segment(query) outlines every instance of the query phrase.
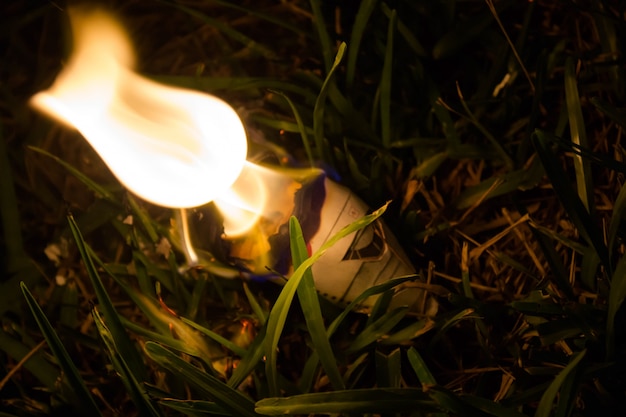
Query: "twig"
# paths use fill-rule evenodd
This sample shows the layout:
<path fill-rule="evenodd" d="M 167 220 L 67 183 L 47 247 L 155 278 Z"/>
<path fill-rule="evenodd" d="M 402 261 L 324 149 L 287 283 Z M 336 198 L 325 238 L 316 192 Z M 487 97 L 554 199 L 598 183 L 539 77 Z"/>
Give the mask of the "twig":
<path fill-rule="evenodd" d="M 45 345 L 46 341 L 43 340 L 38 344 L 23 357 L 7 374 L 0 382 L 0 392 L 6 384 L 17 371 L 21 369 L 24 364 L 28 360 Z"/>
<path fill-rule="evenodd" d="M 499 17 L 495 8 L 492 0 L 485 0 L 486 3 L 499 26 L 501 30 L 512 50 L 514 55 L 526 77 L 530 85 L 533 95 L 535 91 L 535 87 L 530 75 L 522 61 L 514 45 L 504 27 Z"/>

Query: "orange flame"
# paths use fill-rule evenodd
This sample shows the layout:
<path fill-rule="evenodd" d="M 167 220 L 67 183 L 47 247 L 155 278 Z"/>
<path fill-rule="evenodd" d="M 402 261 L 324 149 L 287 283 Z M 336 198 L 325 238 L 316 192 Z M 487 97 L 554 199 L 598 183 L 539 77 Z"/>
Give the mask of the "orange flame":
<path fill-rule="evenodd" d="M 236 112 L 222 100 L 207 94 L 158 84 L 133 72 L 134 54 L 129 38 L 119 24 L 109 15 L 100 11 L 85 12 L 73 11 L 71 18 L 75 49 L 67 65 L 50 88 L 32 97 L 32 106 L 79 130 L 119 180 L 130 190 L 147 201 L 167 207 L 182 208 L 199 206 L 230 193 L 229 189 L 241 173 L 246 163 L 247 144 L 245 130 Z"/>

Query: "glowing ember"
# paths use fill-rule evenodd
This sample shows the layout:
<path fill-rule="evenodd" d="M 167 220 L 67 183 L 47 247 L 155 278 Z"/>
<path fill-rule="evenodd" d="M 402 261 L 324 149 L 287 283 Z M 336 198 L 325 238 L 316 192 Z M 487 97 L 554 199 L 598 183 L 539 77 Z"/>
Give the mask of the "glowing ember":
<path fill-rule="evenodd" d="M 31 102 L 36 108 L 79 130 L 121 182 L 129 189 L 146 200 L 159 205 L 178 208 L 193 207 L 205 204 L 226 193 L 243 169 L 247 151 L 246 134 L 241 121 L 236 113 L 228 104 L 211 95 L 161 85 L 138 75 L 132 71 L 134 56 L 128 36 L 110 16 L 102 12 L 74 12 L 71 17 L 74 39 L 74 51 L 68 63 L 51 88 L 34 96 Z"/>

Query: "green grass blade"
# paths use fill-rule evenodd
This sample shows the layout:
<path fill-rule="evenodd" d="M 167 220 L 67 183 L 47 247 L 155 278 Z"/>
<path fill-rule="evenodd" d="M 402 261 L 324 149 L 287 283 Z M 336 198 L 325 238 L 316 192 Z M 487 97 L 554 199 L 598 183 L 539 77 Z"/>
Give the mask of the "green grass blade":
<path fill-rule="evenodd" d="M 368 177 L 361 172 L 359 165 L 352 152 L 348 149 L 348 145 L 346 140 L 344 140 L 344 153 L 351 178 L 352 178 L 355 184 L 356 189 L 365 189 L 369 187 L 370 181 Z"/>
<path fill-rule="evenodd" d="M 182 322 L 197 330 L 201 333 L 212 339 L 223 347 L 229 350 L 235 354 L 242 357 L 247 354 L 247 350 L 239 346 L 228 339 L 202 326 L 191 320 L 184 317 L 180 317 Z"/>
<path fill-rule="evenodd" d="M 444 152 L 439 152 L 426 158 L 416 167 L 412 170 L 412 174 L 415 178 L 419 179 L 423 179 L 431 177 L 443 162 L 445 162 L 448 158 L 450 154 L 446 151 L 442 151 Z"/>
<path fill-rule="evenodd" d="M 611 254 L 616 249 L 619 229 L 623 225 L 626 218 L 626 186 L 622 186 L 615 200 L 609 225 L 608 234 L 608 249 Z"/>
<path fill-rule="evenodd" d="M 211 363 L 211 360 L 219 354 L 212 354 L 202 342 L 199 337 L 190 338 L 185 335 L 181 335 L 174 330 L 171 334 L 158 333 L 147 329 L 127 319 L 122 317 L 122 322 L 127 329 L 140 336 L 179 351 L 183 353 L 203 359 L 208 363 Z M 180 328 L 180 323 L 176 323 L 173 327 Z M 211 369 L 212 372 L 217 375 L 217 371 Z M 191 332 L 187 331 L 188 335 Z"/>
<path fill-rule="evenodd" d="M 481 122 L 471 110 L 462 95 L 459 87 L 457 87 L 459 94 L 461 104 L 465 111 L 469 120 L 485 137 L 488 140 L 492 147 L 497 153 L 506 167 L 508 171 L 512 171 L 514 167 L 514 163 L 512 159 L 508 154 L 501 144 Z"/>
<path fill-rule="evenodd" d="M 531 300 L 529 301 L 514 301 L 510 303 L 510 307 L 526 315 L 532 316 L 555 315 L 565 315 L 566 313 L 560 305 L 550 302 L 543 300 L 537 301 Z M 541 297 L 541 295 L 539 294 L 536 296 Z M 531 292 L 531 296 L 533 295 Z"/>
<path fill-rule="evenodd" d="M 570 417 L 577 401 L 577 395 L 579 387 L 579 372 L 573 371 L 575 372 L 569 372 L 566 377 L 565 377 L 558 394 L 558 402 L 556 408 L 553 413 L 554 417 Z"/>
<path fill-rule="evenodd" d="M 593 97 L 590 101 L 595 107 L 623 128 L 626 128 L 626 111 L 622 108 L 618 108 L 614 106 L 602 99 L 597 97 Z"/>
<path fill-rule="evenodd" d="M 393 351 L 387 354 L 377 350 L 375 352 L 376 378 L 378 388 L 379 387 L 383 387 L 400 388 L 402 379 L 401 370 L 401 352 L 399 348 L 395 348 Z"/>
<path fill-rule="evenodd" d="M 266 398 L 256 402 L 256 410 L 259 414 L 268 415 L 290 415 L 331 414 L 336 413 L 357 414 L 406 413 L 411 413 L 419 410 L 424 413 L 438 410 L 434 403 L 421 389 L 409 388 L 376 388 L 374 389 L 358 389 L 341 391 L 305 394 L 283 398 Z"/>
<path fill-rule="evenodd" d="M 542 396 L 535 413 L 535 417 L 548 417 L 553 415 L 553 404 L 564 383 L 570 374 L 576 370 L 578 365 L 585 355 L 587 350 L 583 350 L 573 354 L 568 365 L 563 368 L 563 369 L 550 384 Z M 567 400 L 567 396 L 559 399 L 559 403 L 562 400 Z"/>
<path fill-rule="evenodd" d="M 330 339 L 343 321 L 362 301 L 371 296 L 377 295 L 391 290 L 396 286 L 406 282 L 413 281 L 416 277 L 399 277 L 368 289 L 358 296 L 332 321 L 327 330 L 327 338 Z M 390 336 L 381 341 L 381 344 L 387 344 L 388 341 L 391 344 L 396 344 L 410 339 L 419 335 L 423 329 L 427 327 L 427 321 L 423 320 L 400 331 L 396 334 Z M 316 369 L 319 358 L 314 351 L 307 361 L 302 374 L 300 387 L 310 387 L 312 383 L 314 370 Z M 433 326 L 428 326 L 429 331 Z"/>
<path fill-rule="evenodd" d="M 112 365 L 119 375 L 129 395 L 141 416 L 150 417 L 148 416 L 158 417 L 162 414 L 149 399 L 144 389 L 134 376 L 125 358 L 118 350 L 113 336 L 107 327 L 102 317 L 96 308 L 93 308 L 92 314 L 97 329 L 111 360 Z"/>
<path fill-rule="evenodd" d="M 319 159 L 326 162 L 332 166 L 331 162 L 332 162 L 331 152 L 327 150 L 324 144 L 324 115 L 326 103 L 326 99 L 331 83 L 332 76 L 339 65 L 345 52 L 346 44 L 342 43 L 339 48 L 334 61 L 325 79 L 315 103 L 313 111 L 313 125 L 315 142 Z M 316 0 L 312 0 L 313 4 Z"/>
<path fill-rule="evenodd" d="M 616 30 L 616 26 L 621 29 L 621 25 L 610 17 L 610 13 L 608 13 L 608 7 L 599 3 L 597 7 L 599 12 L 594 14 L 595 26 L 598 33 L 603 52 L 603 56 L 609 56 L 615 59 L 619 56 L 621 49 L 621 34 Z M 616 93 L 617 97 L 624 98 L 624 74 L 624 70 L 621 66 L 613 64 L 608 67 L 608 74 L 612 84 L 611 91 Z"/>
<path fill-rule="evenodd" d="M 297 293 L 303 312 L 313 347 L 319 358 L 321 364 L 333 387 L 337 390 L 346 389 L 337 366 L 335 356 L 326 333 L 326 330 L 312 273 L 310 267 L 304 272 L 300 283 L 297 289 Z M 291 217 L 289 223 L 290 245 L 294 270 L 297 269 L 308 257 L 308 251 L 300 225 L 298 221 L 295 217 Z"/>
<path fill-rule="evenodd" d="M 487 414 L 466 403 L 456 394 L 440 386 L 431 386 L 427 392 L 430 396 L 440 408 L 446 410 L 446 415 L 463 415 L 475 417 L 486 417 Z"/>
<path fill-rule="evenodd" d="M 346 129 L 350 132 L 353 137 L 359 138 L 358 143 L 363 146 L 373 146 L 370 144 L 376 144 L 380 143 L 380 139 L 373 129 L 368 119 L 362 112 L 358 111 L 348 99 L 344 95 L 340 90 L 336 83 L 330 82 L 328 88 L 328 98 L 332 104 L 340 114 L 342 118 L 342 123 Z"/>
<path fill-rule="evenodd" d="M 192 320 L 196 320 L 199 312 L 204 301 L 205 295 L 205 289 L 209 281 L 203 277 L 201 277 L 195 280 L 191 294 L 191 298 L 187 308 L 184 314 Z"/>
<path fill-rule="evenodd" d="M 370 325 L 380 318 L 384 316 L 389 311 L 389 307 L 393 294 L 391 291 L 386 291 L 379 296 L 376 300 L 369 313 L 366 323 L 366 327 Z"/>
<path fill-rule="evenodd" d="M 440 318 L 441 326 L 439 330 L 431 341 L 431 346 L 434 346 L 443 336 L 449 329 L 453 327 L 459 322 L 463 320 L 472 319 L 476 319 L 480 318 L 476 313 L 474 308 L 465 308 L 455 312 L 454 311 L 445 317 Z"/>
<path fill-rule="evenodd" d="M 366 347 L 375 342 L 390 331 L 405 317 L 409 307 L 399 307 L 387 313 L 360 332 L 353 342 L 345 351 L 347 354 L 356 352 Z"/>
<path fill-rule="evenodd" d="M 139 286 L 142 291 L 137 291 L 129 286 L 115 274 L 117 268 L 109 264 L 104 264 L 93 251 L 90 247 L 86 247 L 88 255 L 103 269 L 105 273 L 112 277 L 115 281 L 142 311 L 156 328 L 165 333 L 169 332 L 169 324 L 163 324 L 162 316 L 155 312 L 155 306 L 154 308 L 156 293 L 154 287 L 143 288 L 148 286 L 144 283 L 143 287 Z M 133 261 L 140 265 L 137 269 L 138 279 L 142 279 L 139 276 L 140 271 L 145 269 L 145 279 L 149 279 L 149 275 L 152 276 L 159 275 L 156 271 L 162 272 L 162 270 L 158 270 L 154 264 L 147 259 L 145 255 L 137 251 L 133 251 Z M 164 282 L 160 278 L 157 284 Z M 126 272 L 126 266 L 122 267 Z M 147 273 L 150 267 L 150 274 Z M 166 285 L 168 289 L 172 288 Z"/>
<path fill-rule="evenodd" d="M 350 38 L 348 53 L 346 64 L 346 84 L 349 91 L 351 89 L 353 84 L 356 70 L 356 65 L 362 39 L 369 19 L 378 1 L 379 0 L 364 0 L 361 3 L 357 12 L 353 26 Z"/>
<path fill-rule="evenodd" d="M 580 102 L 580 98 L 575 73 L 574 62 L 572 57 L 568 57 L 565 64 L 565 72 L 564 76 L 565 84 L 565 95 L 567 111 L 568 112 L 571 141 L 578 146 L 584 149 L 589 149 L 589 144 L 587 138 L 585 125 Z M 574 165 L 578 195 L 588 212 L 593 215 L 594 211 L 594 190 L 590 162 L 577 153 L 574 157 Z"/>
<path fill-rule="evenodd" d="M 250 118 L 253 121 L 265 126 L 278 130 L 283 130 L 290 133 L 300 133 L 301 130 L 297 123 L 290 122 L 290 121 L 272 118 L 265 117 L 259 114 L 252 114 Z M 312 128 L 305 126 L 304 125 L 304 129 L 307 134 L 315 134 Z M 310 151 L 313 153 L 313 150 Z"/>
<path fill-rule="evenodd" d="M 267 327 L 263 325 L 247 350 L 247 354 L 242 357 L 238 365 L 234 370 L 231 376 L 227 382 L 227 385 L 234 388 L 238 387 L 250 374 L 262 360 L 265 354 L 265 340 Z"/>
<path fill-rule="evenodd" d="M 578 336 L 582 334 L 589 333 L 584 327 L 589 327 L 577 320 L 567 318 L 565 319 L 556 319 L 535 325 L 534 328 L 537 332 L 542 345 L 546 346 L 550 346 L 560 341 Z"/>
<path fill-rule="evenodd" d="M 254 404 L 249 398 L 239 391 L 230 387 L 215 377 L 203 371 L 184 360 L 172 352 L 158 344 L 153 342 L 147 342 L 145 346 L 145 351 L 150 358 L 182 379 L 190 383 L 203 392 L 211 397 L 213 401 L 233 416 L 240 417 L 253 417 L 258 415 L 254 410 Z"/>
<path fill-rule="evenodd" d="M 561 167 L 556 156 L 550 147 L 549 134 L 539 130 L 532 135 L 533 142 L 546 172 L 565 209 L 582 236 L 596 251 L 598 256 L 607 270 L 612 269 L 608 257 L 608 252 L 603 240 L 601 232 L 595 224 L 579 197 L 571 188 L 567 175 Z"/>
<path fill-rule="evenodd" d="M 461 140 L 451 116 L 449 110 L 444 106 L 440 100 L 440 94 L 435 85 L 430 87 L 429 94 L 432 105 L 432 109 L 441 126 L 448 143 L 448 148 L 450 152 L 454 152 L 461 144 Z"/>
<path fill-rule="evenodd" d="M 130 366 L 136 379 L 140 381 L 145 380 L 146 370 L 142 358 L 139 353 L 134 344 L 129 337 L 101 280 L 91 257 L 87 246 L 77 225 L 72 216 L 68 216 L 68 222 L 77 247 L 85 265 L 88 275 L 92 283 L 98 301 L 106 318 L 108 327 L 115 341 L 117 347 L 121 355 L 126 359 Z"/>
<path fill-rule="evenodd" d="M 425 390 L 441 407 L 450 411 L 469 415 L 469 409 L 474 408 L 473 406 L 464 404 L 464 401 L 452 393 L 437 386 L 437 382 L 425 363 L 418 351 L 412 346 L 407 352 L 407 357 L 413 369 Z M 436 413 L 435 416 L 440 417 L 448 415 L 447 413 Z M 474 410 L 472 415 L 479 415 L 478 411 Z"/>
<path fill-rule="evenodd" d="M 149 330 L 129 320 L 122 316 L 118 316 L 123 326 L 133 332 L 149 339 L 154 340 L 180 351 L 190 355 L 202 358 L 209 361 L 215 356 L 211 351 L 205 340 L 186 323 L 191 321 L 184 321 L 179 317 L 166 310 L 153 298 L 147 296 L 126 284 L 113 275 L 105 266 L 105 271 L 114 278 L 116 282 L 132 300 L 133 304 L 141 310 L 157 332 Z"/>
<path fill-rule="evenodd" d="M 135 249 L 133 252 L 133 261 L 141 264 L 147 274 L 148 278 L 154 278 L 169 291 L 175 294 L 178 290 L 182 291 L 186 291 L 186 289 L 178 289 L 171 271 L 162 269 L 144 253 Z M 108 273 L 110 273 L 107 266 L 100 261 L 90 249 L 89 252 L 93 260 L 96 259 L 97 263 Z M 155 288 L 145 289 L 148 290 L 147 294 L 156 295 Z M 188 297 L 186 293 L 184 297 Z M 112 274 L 111 274 L 114 278 L 116 277 Z M 147 285 L 150 283 L 143 283 Z"/>
<path fill-rule="evenodd" d="M 575 298 L 573 290 L 569 280 L 568 274 L 563 264 L 562 260 L 549 237 L 540 230 L 531 226 L 531 231 L 534 237 L 537 241 L 544 255 L 552 273 L 550 278 L 554 283 L 570 300 Z"/>
<path fill-rule="evenodd" d="M 195 90 L 212 92 L 221 91 L 240 91 L 249 93 L 253 97 L 258 97 L 258 90 L 267 90 L 280 91 L 284 93 L 288 92 L 302 97 L 305 102 L 309 103 L 313 103 L 317 96 L 316 92 L 307 86 L 277 79 L 268 77 L 219 77 L 170 75 L 154 75 L 149 78 L 165 84 L 187 88 Z"/>
<path fill-rule="evenodd" d="M 372 296 L 380 294 L 391 290 L 395 287 L 405 282 L 414 281 L 417 276 L 410 276 L 408 277 L 398 277 L 377 285 L 366 290 L 352 301 L 333 321 L 328 327 L 327 333 L 329 338 L 335 333 L 339 326 L 352 310 L 360 304 L 364 300 Z"/>
<path fill-rule="evenodd" d="M 299 112 L 297 108 L 291 99 L 285 94 L 281 92 L 277 91 L 273 91 L 274 93 L 279 95 L 284 98 L 289 105 L 293 113 L 304 147 L 311 167 L 315 166 L 315 160 L 308 137 L 306 128 L 303 122 Z"/>
<path fill-rule="evenodd" d="M 315 351 L 312 351 L 303 368 L 298 385 L 299 390 L 304 393 L 311 392 L 318 372 L 319 357 Z"/>
<path fill-rule="evenodd" d="M 407 352 L 407 357 L 414 371 L 422 385 L 430 386 L 428 385 L 436 385 L 437 383 L 433 375 L 427 366 L 423 359 L 419 353 L 414 347 L 410 347 Z"/>
<path fill-rule="evenodd" d="M 333 52 L 332 42 L 325 23 L 324 15 L 322 11 L 320 0 L 310 0 L 310 4 L 313 14 L 313 18 L 317 33 L 323 57 L 325 71 L 329 76 L 332 71 L 332 50 Z"/>
<path fill-rule="evenodd" d="M 367 363 L 370 356 L 370 352 L 365 352 L 352 361 L 352 363 L 348 365 L 344 374 L 344 379 L 346 380 L 346 384 L 352 389 L 358 384 L 359 380 L 364 374 L 367 367 Z"/>
<path fill-rule="evenodd" d="M 159 238 L 159 236 L 153 224 L 152 220 L 144 208 L 140 206 L 135 198 L 131 193 L 126 197 L 129 203 L 132 211 L 143 227 L 152 243 L 156 244 Z"/>
<path fill-rule="evenodd" d="M 29 286 L 34 286 L 38 284 L 42 277 L 42 273 L 33 262 L 29 262 L 22 268 L 21 268 L 11 276 L 4 276 L 0 285 L 0 315 L 4 315 L 8 311 L 12 309 L 19 311 L 21 296 L 20 284 L 23 282 Z"/>
<path fill-rule="evenodd" d="M 168 398 L 159 399 L 159 404 L 165 406 L 174 410 L 190 416 L 207 415 L 228 416 L 229 414 L 220 406 L 214 402 L 198 400 L 183 400 Z"/>
<path fill-rule="evenodd" d="M 580 278 L 582 283 L 588 288 L 593 290 L 597 288 L 597 275 L 601 261 L 594 249 L 591 247 L 587 247 L 583 254 L 581 261 L 580 272 Z"/>
<path fill-rule="evenodd" d="M 379 90 L 380 88 L 380 107 L 381 129 L 382 146 L 387 150 L 390 146 L 392 141 L 391 120 L 391 96 L 392 84 L 393 62 L 394 35 L 396 30 L 396 23 L 397 15 L 394 9 L 389 20 L 387 35 L 387 40 Z"/>
<path fill-rule="evenodd" d="M 72 361 L 70 356 L 47 318 L 26 286 L 22 283 L 21 288 L 29 308 L 45 338 L 50 349 L 57 360 L 67 382 L 68 388 L 67 392 L 63 392 L 64 397 L 70 395 L 84 415 L 100 416 L 101 414 L 99 409 L 80 375 L 78 370 Z"/>
<path fill-rule="evenodd" d="M 570 140 L 565 140 L 554 137 L 552 140 L 562 148 L 569 152 L 581 157 L 586 160 L 605 169 L 615 171 L 624 174 L 626 173 L 626 167 L 622 162 L 610 157 L 605 154 L 591 151 L 587 148 L 582 147 L 574 143 Z"/>
<path fill-rule="evenodd" d="M 268 59 L 276 59 L 276 54 L 270 49 L 265 46 L 260 44 L 253 39 L 242 33 L 232 28 L 231 26 L 219 19 L 213 18 L 203 13 L 179 3 L 165 0 L 158 0 L 159 2 L 167 4 L 184 12 L 213 27 L 236 42 L 237 42 L 253 52 Z"/>
<path fill-rule="evenodd" d="M 386 205 L 370 214 L 356 221 L 345 227 L 329 239 L 310 257 L 304 261 L 294 272 L 283 288 L 270 313 L 267 326 L 267 336 L 265 340 L 266 370 L 270 391 L 275 397 L 278 393 L 277 357 L 276 353 L 278 342 L 285 324 L 289 309 L 298 286 L 306 270 L 312 266 L 325 252 L 337 242 L 352 233 L 365 227 L 374 221 L 383 214 L 387 207 Z"/>
<path fill-rule="evenodd" d="M 310 36 L 307 31 L 304 30 L 300 27 L 293 24 L 287 20 L 274 14 L 266 13 L 240 5 L 235 2 L 222 0 L 211 0 L 211 3 L 219 4 L 221 6 L 242 12 L 246 15 L 255 17 L 264 20 L 273 25 L 280 26 L 301 36 Z"/>
<path fill-rule="evenodd" d="M 261 306 L 254 295 L 250 290 L 246 282 L 243 282 L 242 286 L 247 299 L 254 314 L 257 318 L 261 326 L 265 324 L 267 319 L 267 313 Z"/>
<path fill-rule="evenodd" d="M 411 29 L 398 18 L 397 21 L 397 28 L 398 32 L 404 39 L 408 45 L 418 57 L 427 57 L 428 54 L 423 46 L 413 33 Z M 384 14 L 389 18 L 391 17 L 392 11 L 389 7 L 385 2 L 381 2 L 380 7 Z M 352 44 L 349 45 L 352 47 Z"/>
<path fill-rule="evenodd" d="M 138 255 L 138 251 L 133 251 L 133 262 L 134 270 L 138 286 L 142 293 L 149 296 L 156 297 L 155 286 L 152 280 L 147 271 L 147 268 Z"/>
<path fill-rule="evenodd" d="M 79 299 L 77 286 L 75 281 L 69 281 L 66 285 L 61 288 L 62 292 L 61 307 L 60 306 L 59 320 L 61 325 L 69 329 L 76 329 L 79 325 L 78 313 L 79 309 Z"/>
<path fill-rule="evenodd" d="M 518 182 L 511 181 L 507 181 L 506 177 L 513 173 L 519 180 L 525 173 L 521 170 L 508 173 L 503 176 L 495 176 L 488 178 L 476 185 L 467 188 L 453 201 L 453 205 L 458 209 L 464 209 L 485 201 L 496 196 L 512 192 L 518 188 Z"/>
<path fill-rule="evenodd" d="M 401 344 L 406 344 L 407 341 L 414 339 L 432 330 L 435 326 L 435 322 L 429 318 L 423 318 L 425 319 L 418 320 L 411 323 L 405 327 L 387 336 L 379 341 L 379 345 L 384 345 L 389 346 Z"/>
<path fill-rule="evenodd" d="M 116 203 L 117 201 L 114 195 L 103 187 L 98 184 L 85 175 L 80 171 L 58 157 L 50 153 L 43 149 L 33 146 L 29 146 L 28 148 L 36 152 L 46 156 L 58 163 L 90 189 L 98 196 Z"/>
<path fill-rule="evenodd" d="M 525 131 L 525 137 L 530 138 L 532 134 L 536 129 L 540 120 L 542 102 L 546 88 L 547 68 L 547 53 L 544 51 L 543 53 L 539 54 L 536 66 L 535 85 L 535 92 L 533 98 L 527 125 Z M 530 155 L 531 151 L 531 140 L 522 140 L 516 152 L 516 164 L 518 167 L 523 165 Z"/>
<path fill-rule="evenodd" d="M 433 47 L 432 52 L 433 58 L 437 60 L 452 56 L 462 48 L 477 37 L 486 30 L 493 20 L 493 15 L 486 8 L 480 15 L 464 21 L 459 24 L 452 30 L 439 39 Z"/>
<path fill-rule="evenodd" d="M 572 238 L 567 237 L 562 234 L 560 234 L 556 231 L 536 223 L 531 219 L 529 225 L 534 229 L 542 233 L 545 237 L 549 238 L 562 245 L 573 250 L 577 253 L 583 255 L 591 248 L 584 243 L 586 242 L 581 242 L 577 241 Z"/>

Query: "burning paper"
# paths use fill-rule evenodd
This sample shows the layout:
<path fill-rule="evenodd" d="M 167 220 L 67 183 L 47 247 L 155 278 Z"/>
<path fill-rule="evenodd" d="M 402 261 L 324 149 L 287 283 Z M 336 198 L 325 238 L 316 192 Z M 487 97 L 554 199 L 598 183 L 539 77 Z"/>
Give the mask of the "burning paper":
<path fill-rule="evenodd" d="M 308 170 L 306 176 L 295 178 L 285 173 L 281 174 L 282 186 L 275 194 L 280 202 L 273 211 L 266 207 L 265 212 L 247 233 L 233 239 L 225 240 L 214 231 L 219 228 L 222 222 L 208 206 L 196 209 L 192 216 L 191 239 L 193 247 L 217 257 L 223 262 L 237 265 L 238 275 L 253 279 L 270 279 L 279 281 L 284 277 L 289 277 L 293 271 L 290 255 L 288 227 L 289 213 L 299 220 L 305 241 L 311 253 L 315 252 L 332 236 L 369 212 L 367 205 L 348 189 L 328 179 L 324 173 L 318 170 Z M 338 305 L 347 305 L 367 289 L 398 277 L 414 275 L 415 270 L 399 244 L 382 220 L 378 219 L 366 227 L 340 240 L 314 263 L 311 268 L 316 288 L 321 295 Z M 436 302 L 425 298 L 426 294 L 419 286 L 409 283 L 398 286 L 390 304 L 390 308 L 406 305 L 414 312 L 421 312 L 425 309 L 431 315 L 436 311 Z M 370 297 L 357 306 L 359 311 L 368 312 L 375 304 L 377 297 Z"/>
<path fill-rule="evenodd" d="M 316 169 L 281 171 L 260 166 L 246 160 L 247 146 L 245 130 L 236 112 L 222 100 L 207 94 L 161 85 L 133 72 L 134 55 L 128 36 L 110 15 L 102 12 L 74 12 L 71 17 L 74 40 L 74 51 L 66 66 L 51 87 L 33 97 L 32 104 L 38 109 L 80 131 L 115 175 L 129 190 L 148 201 L 162 206 L 181 209 L 202 206 L 194 212 L 200 214 L 212 200 L 223 218 L 208 231 L 196 225 L 190 229 L 195 238 L 189 239 L 186 216 L 181 216 L 181 245 L 191 262 L 195 262 L 195 248 L 208 247 L 213 255 L 221 254 L 227 265 L 250 277 L 271 273 L 288 277 L 292 271 L 287 222 L 292 214 L 300 221 L 306 243 L 313 252 L 338 230 L 367 214 L 368 207 L 351 192 L 327 179 L 322 171 Z M 400 276 L 413 274 L 414 270 L 395 239 L 381 221 L 377 220 L 365 228 L 342 239 L 319 259 L 312 268 L 316 285 L 320 293 L 334 302 L 346 304 L 370 287 Z M 397 291 L 392 305 L 419 303 L 424 293 L 415 287 L 405 286 Z M 361 306 L 366 309 L 373 305 L 375 298 L 370 298 Z"/>

